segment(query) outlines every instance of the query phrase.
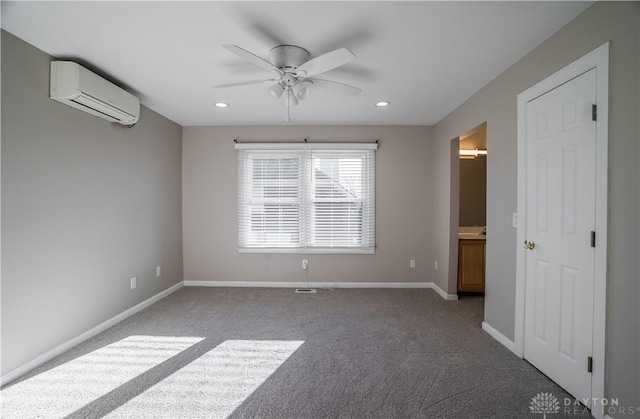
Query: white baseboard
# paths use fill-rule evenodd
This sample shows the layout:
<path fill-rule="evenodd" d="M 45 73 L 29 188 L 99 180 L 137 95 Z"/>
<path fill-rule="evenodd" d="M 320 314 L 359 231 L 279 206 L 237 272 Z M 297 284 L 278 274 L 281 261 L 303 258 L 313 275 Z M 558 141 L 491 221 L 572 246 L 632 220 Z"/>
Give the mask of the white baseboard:
<path fill-rule="evenodd" d="M 183 285 L 188 286 L 215 287 L 237 287 L 292 288 L 306 288 L 310 287 L 315 288 L 431 288 L 431 283 L 423 282 L 327 282 L 270 282 L 248 281 L 203 281 L 185 280 Z"/>
<path fill-rule="evenodd" d="M 450 301 L 458 300 L 458 295 L 456 294 L 448 294 L 443 290 L 435 283 L 432 282 L 430 287 L 444 299 Z"/>
<path fill-rule="evenodd" d="M 487 322 L 482 322 L 482 329 L 486 332 L 492 337 L 512 352 L 517 355 L 514 342 L 507 337 L 499 331 L 491 326 Z"/>
<path fill-rule="evenodd" d="M 40 355 L 31 361 L 23 365 L 0 377 L 0 385 L 3 385 L 16 379 L 70 349 L 104 331 L 131 316 L 153 304 L 183 287 L 183 282 L 179 282 L 171 287 L 109 319 L 87 331 L 67 341 Z"/>
<path fill-rule="evenodd" d="M 270 282 L 248 281 L 207 281 L 185 280 L 183 285 L 188 286 L 215 287 L 250 287 L 283 288 L 375 288 L 432 289 L 441 296 L 444 300 L 457 300 L 458 296 L 454 294 L 448 294 L 434 283 L 430 282 Z"/>

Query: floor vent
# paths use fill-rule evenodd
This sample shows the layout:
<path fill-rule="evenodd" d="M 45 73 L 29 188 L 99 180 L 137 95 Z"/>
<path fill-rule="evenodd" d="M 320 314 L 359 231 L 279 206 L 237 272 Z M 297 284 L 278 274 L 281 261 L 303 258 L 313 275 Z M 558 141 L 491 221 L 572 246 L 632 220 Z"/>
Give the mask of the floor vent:
<path fill-rule="evenodd" d="M 306 288 L 299 288 L 295 290 L 295 293 L 302 294 L 314 294 L 316 293 L 316 289 Z"/>

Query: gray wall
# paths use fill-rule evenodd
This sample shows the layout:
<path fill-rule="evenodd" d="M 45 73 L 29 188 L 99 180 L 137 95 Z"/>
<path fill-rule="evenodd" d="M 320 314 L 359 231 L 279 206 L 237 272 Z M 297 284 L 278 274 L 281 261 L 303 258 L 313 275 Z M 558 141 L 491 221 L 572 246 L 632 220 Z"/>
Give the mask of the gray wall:
<path fill-rule="evenodd" d="M 474 159 L 460 159 L 459 166 L 460 164 L 459 221 L 459 226 L 482 226 L 486 225 L 486 157 L 480 156 Z"/>
<path fill-rule="evenodd" d="M 183 131 L 183 208 L 184 260 L 185 280 L 216 281 L 273 281 L 277 282 L 306 281 L 300 260 L 304 258 L 309 260 L 308 278 L 312 282 L 432 282 L 432 257 L 431 245 L 432 191 L 433 169 L 432 165 L 431 128 L 414 126 L 383 127 L 377 126 L 245 126 L 241 127 L 185 127 Z M 376 254 L 370 255 L 238 254 L 237 249 L 237 162 L 233 142 L 236 137 L 242 140 L 286 141 L 307 138 L 311 141 L 356 141 L 381 139 L 376 158 Z M 416 269 L 409 269 L 409 259 L 416 259 Z"/>
<path fill-rule="evenodd" d="M 459 201 L 460 178 L 459 140 L 457 136 L 449 141 L 434 141 L 433 146 L 434 151 L 433 164 L 434 168 L 433 203 L 433 233 L 432 238 L 434 259 L 437 263 L 438 269 L 434 271 L 434 283 L 450 294 L 457 294 L 457 288 L 458 258 L 457 260 L 458 244 Z"/>
<path fill-rule="evenodd" d="M 434 210 L 435 254 L 455 260 L 458 254 L 449 247 L 452 239 L 450 220 L 457 215 L 457 208 L 447 199 L 453 167 L 449 166 L 449 141 L 486 120 L 488 129 L 487 188 L 487 272 L 485 311 L 485 321 L 510 339 L 514 337 L 516 230 L 511 227 L 511 213 L 516 212 L 516 95 L 611 39 L 611 58 L 609 164 L 609 265 L 607 300 L 607 329 L 606 392 L 609 397 L 619 397 L 621 406 L 640 406 L 640 349 L 638 304 L 640 268 L 638 264 L 639 246 L 640 202 L 638 186 L 639 136 L 638 117 L 639 113 L 639 38 L 640 2 L 598 2 L 490 83 L 434 127 L 434 135 L 438 177 L 434 188 L 438 193 Z M 442 288 L 456 284 L 441 274 L 435 278 Z"/>
<path fill-rule="evenodd" d="M 177 283 L 182 281 L 181 194 L 181 126 L 143 107 L 140 122 L 131 130 L 100 119 L 49 99 L 49 56 L 3 30 L 1 43 L 2 61 L 2 311 L 2 375 L 8 373 L 47 351 Z M 137 289 L 130 291 L 129 277 L 137 276 Z M 155 278 L 156 265 L 162 266 L 162 277 Z"/>

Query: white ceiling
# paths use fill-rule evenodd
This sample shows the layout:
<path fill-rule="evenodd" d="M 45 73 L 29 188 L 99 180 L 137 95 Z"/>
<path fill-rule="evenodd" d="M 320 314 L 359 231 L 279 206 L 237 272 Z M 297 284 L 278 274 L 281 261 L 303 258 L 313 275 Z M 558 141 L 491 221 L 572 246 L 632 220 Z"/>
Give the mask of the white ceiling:
<path fill-rule="evenodd" d="M 357 98 L 338 96 L 316 89 L 298 106 L 291 109 L 292 124 L 387 124 L 433 125 L 589 6 L 593 2 L 454 2 L 393 1 L 355 2 L 165 2 L 53 2 L 2 1 L 2 28 L 57 58 L 72 59 L 109 78 L 139 96 L 143 104 L 181 125 L 286 124 L 286 109 L 266 92 L 267 84 L 215 90 L 212 85 L 271 77 L 271 73 L 244 61 L 223 48 L 222 44 L 235 44 L 268 60 L 268 50 L 279 44 L 293 44 L 307 49 L 314 57 L 341 47 L 351 49 L 357 60 L 319 77 L 361 87 L 365 91 Z M 376 108 L 373 103 L 383 99 L 391 101 L 390 108 Z M 232 105 L 223 111 L 214 107 L 218 100 Z"/>

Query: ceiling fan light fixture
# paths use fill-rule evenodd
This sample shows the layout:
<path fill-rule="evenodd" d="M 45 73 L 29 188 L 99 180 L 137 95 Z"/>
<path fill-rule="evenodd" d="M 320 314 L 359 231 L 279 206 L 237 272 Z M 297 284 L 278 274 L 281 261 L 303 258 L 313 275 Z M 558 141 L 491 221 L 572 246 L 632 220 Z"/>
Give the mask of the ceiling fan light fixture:
<path fill-rule="evenodd" d="M 301 82 L 298 82 L 294 84 L 292 89 L 293 93 L 298 100 L 303 100 L 307 97 L 309 93 L 309 89 L 307 85 L 306 84 Z"/>
<path fill-rule="evenodd" d="M 272 85 L 268 88 L 269 95 L 270 94 L 278 99 L 282 97 L 285 90 L 281 83 L 276 83 Z"/>
<path fill-rule="evenodd" d="M 292 90 L 291 88 L 287 88 L 282 96 L 282 102 L 283 106 L 287 107 L 294 106 L 298 105 L 299 102 Z"/>

